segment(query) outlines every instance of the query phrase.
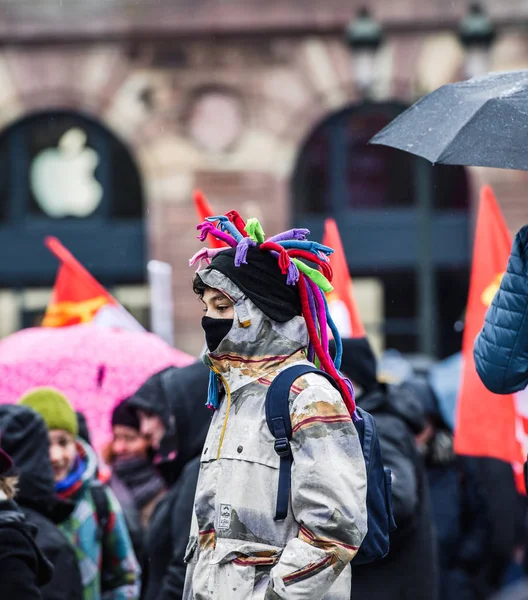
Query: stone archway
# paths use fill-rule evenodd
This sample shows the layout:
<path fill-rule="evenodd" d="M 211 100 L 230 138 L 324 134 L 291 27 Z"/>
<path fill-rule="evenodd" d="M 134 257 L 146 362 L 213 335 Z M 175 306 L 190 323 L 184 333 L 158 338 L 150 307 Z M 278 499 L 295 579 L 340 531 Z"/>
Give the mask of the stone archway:
<path fill-rule="evenodd" d="M 0 252 L 12 256 L 12 261 L 5 261 L 0 268 L 0 286 L 25 286 L 52 285 L 58 265 L 49 253 L 42 254 L 45 236 L 56 236 L 105 285 L 142 283 L 145 278 L 144 197 L 138 168 L 128 148 L 101 122 L 77 111 L 63 109 L 32 112 L 0 131 L 0 157 L 6 167 L 0 174 Z"/>
<path fill-rule="evenodd" d="M 446 356 L 458 350 L 461 342 L 460 334 L 454 331 L 454 323 L 459 320 L 466 303 L 468 286 L 470 193 L 469 179 L 465 169 L 440 165 L 433 167 L 425 160 L 390 148 L 367 145 L 369 139 L 406 108 L 398 103 L 360 103 L 351 105 L 326 117 L 310 132 L 299 152 L 292 180 L 292 202 L 294 209 L 294 225 L 308 226 L 316 238 L 321 238 L 324 218 L 332 215 L 339 224 L 350 267 L 355 276 L 374 278 L 382 293 L 380 303 L 386 307 L 377 315 L 371 315 L 373 332 L 382 328 L 388 344 L 406 352 L 421 352 Z M 396 301 L 406 297 L 405 303 Z"/>
<path fill-rule="evenodd" d="M 151 118 L 141 94 L 151 86 L 157 75 L 138 67 L 130 60 L 124 44 L 103 44 L 68 47 L 67 51 L 59 46 L 14 47 L 0 52 L 0 131 L 29 114 L 51 110 L 65 110 L 78 112 L 101 122 L 128 146 L 138 161 L 143 172 L 143 158 L 134 133 Z"/>

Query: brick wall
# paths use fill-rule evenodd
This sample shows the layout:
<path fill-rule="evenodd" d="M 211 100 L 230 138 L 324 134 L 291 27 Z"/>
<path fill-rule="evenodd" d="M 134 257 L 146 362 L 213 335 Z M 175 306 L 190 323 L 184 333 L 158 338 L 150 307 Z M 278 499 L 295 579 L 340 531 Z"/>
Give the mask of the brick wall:
<path fill-rule="evenodd" d="M 211 32 L 229 34 L 243 32 L 298 31 L 327 32 L 340 30 L 360 6 L 367 4 L 379 17 L 387 28 L 401 28 L 412 29 L 414 23 L 419 22 L 421 26 L 436 30 L 440 27 L 453 27 L 467 9 L 467 3 L 440 0 L 354 0 L 265 0 L 205 0 L 120 0 L 91 0 L 85 3 L 74 0 L 26 0 L 22 2 L 11 0 L 1 0 L 0 5 L 0 35 L 9 40 L 32 40 L 36 38 L 59 39 L 100 39 L 104 37 L 126 36 L 132 38 L 147 35 L 203 35 Z M 522 0 L 499 2 L 495 0 L 480 0 L 495 21 L 519 25 L 520 19 L 528 19 L 528 5 Z"/>
<path fill-rule="evenodd" d="M 28 42 L 4 46 L 0 53 L 0 127 L 32 111 L 59 108 L 78 110 L 102 121 L 129 145 L 138 163 L 144 181 L 150 257 L 172 263 L 174 270 L 176 341 L 181 348 L 197 353 L 203 338 L 199 328 L 200 308 L 189 286 L 193 275 L 186 261 L 200 246 L 195 233 L 196 219 L 191 199 L 193 188 L 203 189 L 218 212 L 234 207 L 243 214 L 258 213 L 269 233 L 283 229 L 289 222 L 289 182 L 300 145 L 321 119 L 359 99 L 353 84 L 353 63 L 342 38 L 342 25 L 353 12 L 354 3 L 331 0 L 328 4 L 307 0 L 266 2 L 266 11 L 255 10 L 256 2 L 222 2 L 223 11 L 204 12 L 210 2 L 181 3 L 182 11 L 176 11 L 174 2 L 166 27 L 195 29 L 192 38 L 156 36 L 154 24 L 169 6 L 160 0 L 158 8 L 139 25 L 146 3 L 91 2 L 92 13 L 75 24 L 71 19 L 81 4 L 64 0 L 65 11 L 60 19 L 52 19 L 60 3 L 41 0 L 33 13 L 27 9 L 33 4 L 9 2 L 9 11 L 0 11 L 0 32 L 19 35 Z M 428 20 L 438 29 L 454 22 L 464 8 L 461 3 L 380 0 L 372 6 L 385 23 L 394 26 L 378 56 L 375 98 L 411 103 L 421 94 L 460 77 L 463 53 L 453 32 L 412 30 L 413 22 Z M 525 173 L 471 170 L 475 193 L 481 182 L 493 183 L 512 231 L 526 222 Z M 528 68 L 527 33 L 511 30 L 499 37 L 492 54 L 493 69 Z M 495 3 L 489 0 L 489 11 L 501 18 L 528 16 L 526 2 Z M 199 99 L 211 93 L 224 109 L 229 126 L 221 119 L 213 119 Z M 200 36 L 200 27 L 224 28 L 228 25 L 239 34 L 231 36 Z M 267 27 L 258 37 L 247 37 L 248 30 Z M 102 28 L 98 30 L 102 12 L 112 4 Z M 65 37 L 83 33 L 75 43 L 65 43 Z M 213 147 L 225 140 L 226 148 Z M 112 26 L 116 36 L 106 35 Z M 407 30 L 395 28 L 405 22 Z"/>

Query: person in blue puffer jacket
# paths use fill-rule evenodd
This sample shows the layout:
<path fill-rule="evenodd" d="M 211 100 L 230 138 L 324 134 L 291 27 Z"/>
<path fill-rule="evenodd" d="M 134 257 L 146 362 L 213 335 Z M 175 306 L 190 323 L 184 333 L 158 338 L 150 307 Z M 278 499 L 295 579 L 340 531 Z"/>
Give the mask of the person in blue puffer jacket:
<path fill-rule="evenodd" d="M 474 355 L 477 372 L 485 386 L 491 391 L 498 394 L 509 394 L 524 389 L 528 384 L 528 224 L 516 234 L 506 272 L 501 281 L 500 286 L 487 312 L 483 328 L 475 340 Z"/>

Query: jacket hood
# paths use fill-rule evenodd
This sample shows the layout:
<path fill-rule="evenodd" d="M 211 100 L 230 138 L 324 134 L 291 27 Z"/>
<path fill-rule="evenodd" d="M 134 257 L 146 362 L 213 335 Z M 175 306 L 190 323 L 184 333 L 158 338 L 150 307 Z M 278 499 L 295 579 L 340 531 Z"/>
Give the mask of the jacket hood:
<path fill-rule="evenodd" d="M 0 429 L 2 433 L 2 447 L 13 459 L 15 471 L 19 476 L 17 499 L 19 504 L 33 509 L 56 523 L 60 523 L 70 515 L 74 508 L 73 503 L 59 499 L 56 495 L 52 468 L 49 456 L 49 450 L 48 431 L 44 421 L 40 415 L 27 407 L 18 405 L 0 405 Z"/>
<path fill-rule="evenodd" d="M 178 369 L 175 367 L 169 367 L 154 374 L 137 390 L 129 400 L 130 406 L 150 412 L 159 416 L 168 430 L 171 425 L 171 407 L 168 401 L 166 385 L 165 384 L 165 375 L 173 370 Z"/>
<path fill-rule="evenodd" d="M 375 416 L 376 412 L 387 412 L 395 415 L 407 423 L 410 428 L 415 434 L 419 434 L 425 428 L 425 416 L 422 404 L 418 395 L 414 389 L 410 388 L 404 384 L 400 385 L 385 384 L 381 383 L 374 389 L 358 398 L 357 402 L 360 407 Z"/>
<path fill-rule="evenodd" d="M 78 424 L 78 437 L 90 445 L 92 444 L 91 438 L 86 419 L 83 413 L 77 410 L 76 413 Z"/>
<path fill-rule="evenodd" d="M 20 509 L 14 500 L 0 499 L 0 525 L 8 523 L 22 523 L 26 521 L 26 518 L 24 514 Z"/>
<path fill-rule="evenodd" d="M 305 350 L 308 344 L 308 333 L 304 317 L 297 316 L 284 323 L 279 323 L 270 319 L 227 277 L 215 269 L 210 268 L 199 272 L 199 276 L 206 285 L 219 290 L 233 301 L 235 314 L 232 328 L 214 352 L 204 354 L 203 359 L 204 363 L 222 376 L 227 382 L 231 391 L 233 392 L 264 376 L 268 372 L 275 371 L 289 363 L 305 358 Z"/>
<path fill-rule="evenodd" d="M 129 400 L 131 405 L 158 415 L 164 421 L 167 431 L 160 449 L 163 458 L 167 459 L 169 454 L 165 449 L 177 451 L 175 458 L 170 460 L 170 465 L 160 469 L 167 482 L 172 484 L 188 461 L 201 454 L 211 419 L 212 413 L 206 406 L 209 381 L 209 370 L 200 361 L 182 368 L 171 367 L 151 377 Z M 174 448 L 168 448 L 173 441 Z"/>
<path fill-rule="evenodd" d="M 82 439 L 78 437 L 77 443 L 80 453 L 85 455 L 86 467 L 82 475 L 83 487 L 97 478 L 98 468 L 98 459 L 96 454 L 92 447 Z"/>

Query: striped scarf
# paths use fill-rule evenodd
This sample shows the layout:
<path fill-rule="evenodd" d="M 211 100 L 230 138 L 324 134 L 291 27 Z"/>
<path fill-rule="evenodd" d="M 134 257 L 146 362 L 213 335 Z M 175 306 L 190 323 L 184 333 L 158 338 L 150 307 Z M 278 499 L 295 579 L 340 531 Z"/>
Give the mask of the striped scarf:
<path fill-rule="evenodd" d="M 83 484 L 83 478 L 87 465 L 86 453 L 82 447 L 78 444 L 78 452 L 76 456 L 70 473 L 62 480 L 55 483 L 55 489 L 60 499 L 67 499 L 72 497 L 79 491 Z"/>

